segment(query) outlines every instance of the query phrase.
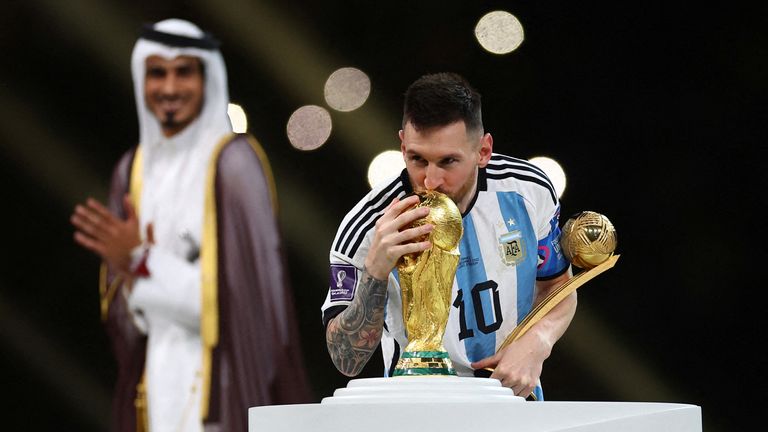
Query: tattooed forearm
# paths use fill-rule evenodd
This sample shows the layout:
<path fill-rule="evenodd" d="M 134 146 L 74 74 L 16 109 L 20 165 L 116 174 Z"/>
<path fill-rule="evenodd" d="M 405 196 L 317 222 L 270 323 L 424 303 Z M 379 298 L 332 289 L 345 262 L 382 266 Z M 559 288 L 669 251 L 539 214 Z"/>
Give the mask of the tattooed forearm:
<path fill-rule="evenodd" d="M 354 376 L 360 373 L 379 343 L 381 337 L 384 321 L 384 310 L 386 302 L 387 281 L 381 281 L 373 278 L 364 271 L 356 294 L 351 304 L 341 313 L 329 322 L 326 333 L 327 345 L 331 358 L 339 371 L 348 376 Z"/>

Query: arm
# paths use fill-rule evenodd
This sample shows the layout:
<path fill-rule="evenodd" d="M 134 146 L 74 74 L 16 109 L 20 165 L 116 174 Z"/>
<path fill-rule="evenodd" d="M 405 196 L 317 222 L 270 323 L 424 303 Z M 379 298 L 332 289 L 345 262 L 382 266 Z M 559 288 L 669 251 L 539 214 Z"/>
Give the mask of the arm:
<path fill-rule="evenodd" d="M 363 271 L 357 294 L 350 305 L 343 311 L 329 322 L 326 333 L 326 339 L 328 350 L 333 362 L 339 371 L 348 376 L 356 376 L 360 372 L 375 350 L 381 338 L 384 321 L 384 310 L 386 302 L 387 281 L 373 278 L 367 271 Z"/>
<path fill-rule="evenodd" d="M 91 197 L 83 203 L 76 205 L 70 220 L 75 228 L 74 239 L 76 243 L 96 254 L 103 260 L 100 287 L 101 316 L 113 340 L 120 340 L 123 333 L 130 334 L 127 339 L 134 339 L 134 333 L 139 334 L 128 317 L 123 290 L 130 286 L 130 275 L 126 273 L 130 263 L 130 249 L 141 242 L 138 235 L 138 222 L 132 212 L 132 208 L 126 207 L 126 202 L 130 207 L 130 202 L 125 199 L 129 190 L 130 174 L 136 147 L 125 152 L 114 168 L 111 177 L 107 208 Z M 117 242 L 126 244 L 115 249 L 109 237 L 115 236 L 128 238 Z"/>
<path fill-rule="evenodd" d="M 146 266 L 149 272 L 149 276 L 138 276 L 134 278 L 129 298 L 129 305 L 132 311 L 152 312 L 170 319 L 187 328 L 193 330 L 199 329 L 200 319 L 201 299 L 199 295 L 201 282 L 199 265 L 190 263 L 157 245 L 152 245 L 149 249 L 146 262 Z"/>
<path fill-rule="evenodd" d="M 501 351 L 492 356 L 472 364 L 472 368 L 479 369 L 489 367 L 495 368 L 494 373 L 490 377 L 499 379 L 504 386 L 512 388 L 516 395 L 526 396 L 530 394 L 536 386 L 542 370 L 544 361 L 548 358 L 554 345 L 565 332 L 575 314 L 577 302 L 576 292 L 574 291 L 534 325 L 524 335 Z M 535 304 L 539 303 L 544 299 L 556 288 L 572 277 L 570 270 L 555 278 L 544 281 L 536 281 L 536 291 Z"/>
<path fill-rule="evenodd" d="M 139 221 L 131 200 L 127 192 L 130 162 L 132 158 L 126 156 L 119 163 L 114 175 L 109 207 L 92 198 L 87 199 L 85 203 L 76 206 L 70 220 L 76 228 L 74 238 L 76 242 L 100 256 L 108 266 L 109 272 L 107 279 L 110 287 L 118 276 L 118 286 L 113 286 L 107 294 L 108 302 L 121 301 L 123 294 L 128 299 L 127 311 L 156 311 L 165 316 L 173 318 L 186 327 L 194 329 L 199 327 L 200 302 L 198 296 L 189 296 L 189 292 L 199 292 L 199 268 L 153 244 L 151 223 L 147 227 L 147 246 L 152 245 L 146 263 L 151 275 L 134 274 L 135 252 L 142 243 L 139 231 Z M 139 315 L 133 315 L 134 320 L 146 333 L 146 325 Z"/>
<path fill-rule="evenodd" d="M 146 338 L 135 326 L 123 294 L 123 277 L 119 277 L 115 268 L 104 263 L 101 285 L 102 318 L 117 364 L 117 375 L 112 405 L 112 417 L 111 430 L 124 430 L 135 429 L 135 413 L 136 385 L 139 381 L 144 367 L 144 357 Z M 123 208 L 123 197 L 128 191 L 129 174 L 135 148 L 125 153 L 113 170 L 109 196 L 109 210 L 123 219 L 127 211 Z"/>
<path fill-rule="evenodd" d="M 338 370 L 348 376 L 354 376 L 361 372 L 380 340 L 384 323 L 384 312 L 389 274 L 395 266 L 400 257 L 409 253 L 417 253 L 432 247 L 429 241 L 414 241 L 432 231 L 433 226 L 429 224 L 400 231 L 401 228 L 420 218 L 425 217 L 429 212 L 429 208 L 408 209 L 419 202 L 418 196 L 411 196 L 400 201 L 395 199 L 376 223 L 372 243 L 365 260 L 365 267 L 354 298 L 349 306 L 329 322 L 326 331 L 326 340 L 329 353 Z"/>

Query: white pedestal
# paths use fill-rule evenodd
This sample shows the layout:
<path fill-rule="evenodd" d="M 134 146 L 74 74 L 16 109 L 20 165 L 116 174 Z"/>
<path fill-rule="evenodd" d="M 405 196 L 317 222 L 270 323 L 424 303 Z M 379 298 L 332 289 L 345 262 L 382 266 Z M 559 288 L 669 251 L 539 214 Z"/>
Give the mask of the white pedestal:
<path fill-rule="evenodd" d="M 502 387 L 498 379 L 440 376 L 402 376 L 404 377 L 359 379 L 349 381 L 346 388 L 337 389 L 332 397 L 323 398 L 322 404 L 339 404 L 400 403 L 427 403 L 431 404 L 453 402 L 460 403 L 496 403 L 525 402 L 524 398 L 515 395 L 511 389 Z"/>
<path fill-rule="evenodd" d="M 664 403 L 590 402 L 529 402 L 512 394 L 511 390 L 501 387 L 497 380 L 491 379 L 447 377 L 401 377 L 351 380 L 346 388 L 337 390 L 332 397 L 324 398 L 320 404 L 290 405 L 255 407 L 249 409 L 249 432 L 290 432 L 317 431 L 340 432 L 388 432 L 420 429 L 438 432 L 494 432 L 498 431 L 551 432 L 557 431 L 582 432 L 702 432 L 700 407 L 693 405 Z"/>

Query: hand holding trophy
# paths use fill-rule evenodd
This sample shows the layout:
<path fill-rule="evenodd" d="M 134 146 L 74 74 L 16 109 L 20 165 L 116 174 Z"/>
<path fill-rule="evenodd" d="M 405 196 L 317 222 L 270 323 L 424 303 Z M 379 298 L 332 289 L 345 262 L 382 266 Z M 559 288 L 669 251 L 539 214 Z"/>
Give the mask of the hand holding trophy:
<path fill-rule="evenodd" d="M 519 338 L 559 303 L 578 288 L 598 275 L 614 266 L 620 255 L 613 255 L 617 244 L 617 236 L 614 226 L 604 215 L 590 211 L 585 211 L 572 216 L 563 226 L 560 243 L 562 250 L 569 262 L 584 270 L 553 291 L 550 295 L 537 305 L 533 309 L 506 338 L 497 351 L 501 350 Z"/>

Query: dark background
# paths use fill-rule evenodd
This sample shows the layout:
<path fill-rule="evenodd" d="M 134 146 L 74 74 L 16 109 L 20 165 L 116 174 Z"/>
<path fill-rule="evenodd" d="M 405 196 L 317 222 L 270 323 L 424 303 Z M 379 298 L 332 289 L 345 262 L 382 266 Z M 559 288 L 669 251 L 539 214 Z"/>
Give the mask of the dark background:
<path fill-rule="evenodd" d="M 262 142 L 273 163 L 281 204 L 281 219 L 302 333 L 301 342 L 317 402 L 348 381 L 334 369 L 326 353 L 320 311 L 327 284 L 327 254 L 337 225 L 348 209 L 369 189 L 365 177 L 368 161 L 381 150 L 397 149 L 402 92 L 424 72 L 454 71 L 464 75 L 483 93 L 485 126 L 495 137 L 495 151 L 525 158 L 544 154 L 560 161 L 569 179 L 562 201 L 564 217 L 583 209 L 606 213 L 619 231 L 618 266 L 580 289 L 579 312 L 547 363 L 542 377 L 548 400 L 676 402 L 701 405 L 705 431 L 742 430 L 755 422 L 766 390 L 761 265 L 765 264 L 762 200 L 764 163 L 759 150 L 765 143 L 768 43 L 766 8 L 669 2 L 466 1 L 243 1 L 5 0 L 0 6 L 0 159 L 3 244 L 0 248 L 0 369 L 4 429 L 47 430 L 105 430 L 115 369 L 100 322 L 97 287 L 98 260 L 74 245 L 68 219 L 74 205 L 89 195 L 104 199 L 113 162 L 139 138 L 129 67 L 130 52 L 140 24 L 170 17 L 187 18 L 218 35 L 228 67 L 231 99 L 246 108 L 252 133 Z M 302 153 L 290 147 L 284 128 L 292 111 L 305 104 L 325 106 L 322 86 L 330 73 L 345 65 L 360 68 L 372 78 L 371 96 L 362 108 L 351 113 L 332 112 L 334 131 L 324 148 Z M 517 51 L 503 57 L 483 52 L 472 34 L 478 18 L 495 8 L 510 11 L 523 23 L 526 39 Z M 377 356 L 362 376 L 379 376 L 382 362 Z"/>

